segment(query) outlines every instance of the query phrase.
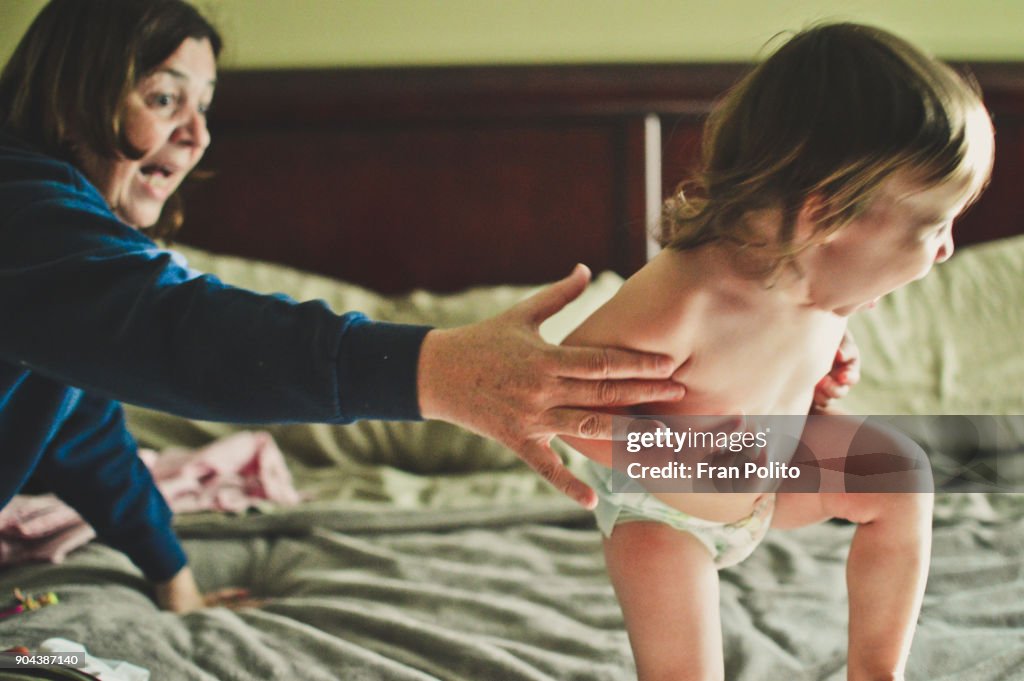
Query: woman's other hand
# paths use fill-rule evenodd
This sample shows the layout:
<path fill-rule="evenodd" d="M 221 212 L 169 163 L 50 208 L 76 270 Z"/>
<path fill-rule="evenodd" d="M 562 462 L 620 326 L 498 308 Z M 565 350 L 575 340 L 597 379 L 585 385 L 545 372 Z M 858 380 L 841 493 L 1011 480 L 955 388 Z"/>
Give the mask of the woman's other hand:
<path fill-rule="evenodd" d="M 155 597 L 158 605 L 162 609 L 181 614 L 208 607 L 226 607 L 232 609 L 247 607 L 258 607 L 263 601 L 251 598 L 249 590 L 237 588 L 227 588 L 204 594 L 200 592 L 190 568 L 186 565 L 170 580 L 155 585 Z"/>
<path fill-rule="evenodd" d="M 550 446 L 551 439 L 558 435 L 611 440 L 612 416 L 599 410 L 620 406 L 682 399 L 685 388 L 669 379 L 675 367 L 669 357 L 608 348 L 559 347 L 546 343 L 538 333 L 541 323 L 580 295 L 589 283 L 590 271 L 580 264 L 566 277 L 496 317 L 463 328 L 431 331 L 424 340 L 420 357 L 418 382 L 421 413 L 426 418 L 449 421 L 505 444 L 555 487 L 589 509 L 597 503 L 595 493 L 568 471 Z"/>

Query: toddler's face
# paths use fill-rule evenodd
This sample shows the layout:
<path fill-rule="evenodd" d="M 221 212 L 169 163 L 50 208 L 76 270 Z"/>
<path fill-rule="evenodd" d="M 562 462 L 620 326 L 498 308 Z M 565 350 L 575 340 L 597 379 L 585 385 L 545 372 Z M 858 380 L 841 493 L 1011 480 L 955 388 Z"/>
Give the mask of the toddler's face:
<path fill-rule="evenodd" d="M 879 298 L 904 285 L 928 274 L 934 265 L 945 261 L 952 255 L 954 247 L 952 233 L 953 220 L 964 208 L 969 198 L 970 184 L 967 180 L 928 186 L 922 185 L 905 172 L 897 172 L 882 183 L 876 196 L 864 213 L 838 231 L 814 256 L 819 274 L 816 282 L 812 282 L 812 299 L 820 306 L 844 315 L 872 306 Z"/>

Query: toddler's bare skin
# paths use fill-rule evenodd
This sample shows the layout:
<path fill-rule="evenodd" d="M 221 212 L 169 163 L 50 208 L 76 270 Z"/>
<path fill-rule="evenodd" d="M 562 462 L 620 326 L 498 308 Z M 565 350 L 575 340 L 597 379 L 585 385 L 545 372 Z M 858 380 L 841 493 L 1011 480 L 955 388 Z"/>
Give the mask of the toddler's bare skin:
<path fill-rule="evenodd" d="M 844 289 L 830 282 L 827 260 L 856 255 L 861 239 L 876 239 L 879 254 L 887 253 L 885 240 L 922 242 L 911 254 L 905 245 L 899 262 L 886 263 L 898 273 L 884 283 L 890 290 L 921 276 L 951 253 L 951 241 L 921 241 L 911 214 L 923 206 L 941 206 L 943 225 L 961 210 L 960 186 L 909 191 L 906 181 L 897 177 L 889 181 L 890 194 L 901 199 L 882 198 L 864 217 L 855 241 L 837 239 L 797 262 L 801 275 L 782 278 L 771 286 L 747 274 L 735 246 L 711 245 L 684 251 L 663 251 L 625 284 L 618 294 L 565 340 L 568 345 L 606 346 L 667 354 L 678 364 L 675 377 L 686 385 L 686 397 L 676 402 L 644 405 L 634 413 L 708 415 L 807 415 L 814 401 L 816 383 L 832 369 L 849 315 L 889 291 L 873 291 L 874 280 L 864 274 Z M 932 495 L 927 493 L 848 493 L 842 461 L 863 421 L 810 418 L 801 439 L 817 461 L 802 461 L 821 472 L 819 493 L 778 492 L 772 527 L 791 528 L 839 517 L 857 523 L 847 568 L 850 610 L 849 681 L 902 678 L 925 585 L 930 553 Z M 707 549 L 690 534 L 651 521 L 619 524 L 605 544 L 609 572 L 622 607 L 641 680 L 724 678 L 716 567 Z M 760 493 L 658 493 L 658 499 L 694 517 L 730 523 L 750 515 Z M 602 465 L 611 465 L 611 444 L 565 438 L 572 446 Z M 928 489 L 927 473 L 896 469 L 891 476 L 925 477 L 911 484 L 897 482 L 896 489 Z M 912 457 L 899 441 L 892 440 L 892 451 Z M 801 224 L 812 222 L 809 210 L 802 212 Z M 770 230 L 771 215 L 763 221 Z"/>

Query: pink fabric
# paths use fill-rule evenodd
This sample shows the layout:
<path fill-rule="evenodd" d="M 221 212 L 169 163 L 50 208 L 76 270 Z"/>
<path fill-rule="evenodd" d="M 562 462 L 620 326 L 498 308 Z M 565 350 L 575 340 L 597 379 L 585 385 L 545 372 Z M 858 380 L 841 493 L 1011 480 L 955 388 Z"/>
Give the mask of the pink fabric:
<path fill-rule="evenodd" d="M 226 437 L 198 450 L 170 449 L 158 454 L 151 450 L 140 450 L 140 456 L 150 469 L 159 488 L 173 510 L 178 513 L 212 510 L 239 513 L 264 501 L 270 501 L 281 506 L 293 506 L 301 501 L 277 444 L 269 433 L 245 431 Z"/>
<path fill-rule="evenodd" d="M 140 449 L 139 456 L 145 462 L 172 511 L 182 513 L 211 510 L 238 513 L 267 502 L 282 506 L 294 506 L 302 500 L 294 485 L 281 452 L 269 433 L 243 431 L 218 440 L 198 450 L 169 449 L 160 454 L 152 450 Z M 0 512 L 0 565 L 29 561 L 61 562 L 69 552 L 95 538 L 95 533 L 76 512 L 53 495 L 17 495 Z"/>

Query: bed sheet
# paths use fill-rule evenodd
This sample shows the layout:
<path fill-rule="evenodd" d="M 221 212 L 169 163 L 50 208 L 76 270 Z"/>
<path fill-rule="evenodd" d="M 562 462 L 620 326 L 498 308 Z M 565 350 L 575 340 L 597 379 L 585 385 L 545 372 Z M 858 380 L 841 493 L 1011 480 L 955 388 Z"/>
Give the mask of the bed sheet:
<path fill-rule="evenodd" d="M 29 645 L 57 636 L 79 641 L 100 657 L 126 660 L 152 670 L 154 680 L 262 679 L 618 680 L 635 676 L 619 608 L 604 569 L 599 535 L 590 516 L 557 495 L 504 449 L 441 423 L 272 428 L 308 502 L 297 508 L 237 517 L 211 514 L 180 516 L 176 521 L 203 589 L 246 585 L 266 601 L 262 607 L 239 610 L 212 609 L 180 617 L 156 610 L 137 571 L 125 557 L 97 543 L 75 552 L 61 565 L 26 565 L 0 571 L 0 590 L 56 591 L 61 604 L 0 621 L 0 646 Z M 968 414 L 1024 414 L 1024 368 L 1018 343 L 1024 329 L 1024 238 L 968 250 L 931 277 L 888 298 L 874 313 L 855 319 L 855 332 L 865 357 L 865 379 L 849 402 L 863 413 Z M 942 494 L 937 502 L 932 570 L 907 679 L 994 681 L 1024 678 L 1024 497 L 1016 494 Z M 731 681 L 844 680 L 846 605 L 844 570 L 852 526 L 830 523 L 791 532 L 773 532 L 748 561 L 721 574 L 727 676 Z M 247 286 L 327 299 L 338 309 L 363 309 L 378 318 L 458 324 L 496 312 L 533 291 L 509 286 L 442 297 L 421 292 L 397 300 L 280 268 L 190 252 L 193 263 Z M 131 408 L 131 427 L 147 447 L 197 446 L 234 429 L 232 425 L 185 421 Z M 576 306 L 544 329 L 554 341 L 616 290 L 621 278 L 603 275 Z M 930 430 L 923 438 L 934 452 L 950 444 Z M 1004 454 L 1019 457 L 1020 441 L 1010 441 Z"/>
<path fill-rule="evenodd" d="M 399 512 L 321 508 L 318 516 L 279 514 L 280 528 L 239 526 L 222 532 L 210 525 L 186 534 L 186 546 L 202 587 L 245 585 L 267 601 L 262 607 L 238 610 L 212 609 L 181 617 L 158 611 L 148 598 L 141 578 L 124 557 L 101 545 L 90 545 L 59 566 L 26 566 L 0 573 L 0 589 L 56 590 L 60 604 L 0 622 L 0 645 L 33 644 L 55 635 L 80 641 L 96 656 L 127 660 L 151 670 L 154 679 L 197 680 L 287 679 L 504 681 L 623 680 L 635 675 L 618 605 L 604 571 L 599 535 L 587 514 L 555 501 L 525 517 L 520 507 L 493 507 L 475 512 Z M 1008 495 L 945 495 L 938 503 L 933 567 L 907 679 L 982 681 L 1018 679 L 1024 666 L 1024 499 Z M 846 609 L 844 567 L 852 526 L 825 524 L 790 532 L 773 532 L 749 560 L 721 573 L 727 678 L 736 681 L 777 681 L 781 679 L 845 680 Z"/>

